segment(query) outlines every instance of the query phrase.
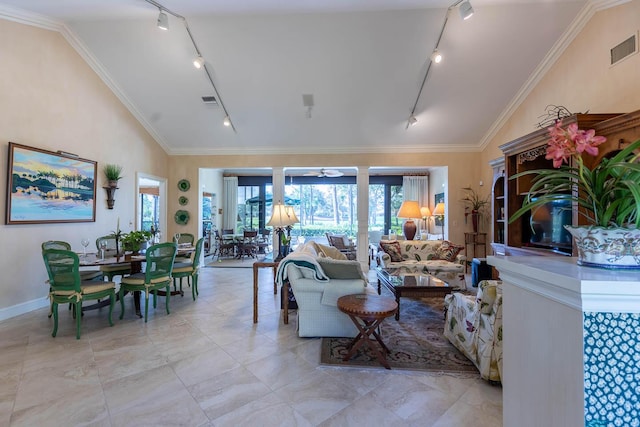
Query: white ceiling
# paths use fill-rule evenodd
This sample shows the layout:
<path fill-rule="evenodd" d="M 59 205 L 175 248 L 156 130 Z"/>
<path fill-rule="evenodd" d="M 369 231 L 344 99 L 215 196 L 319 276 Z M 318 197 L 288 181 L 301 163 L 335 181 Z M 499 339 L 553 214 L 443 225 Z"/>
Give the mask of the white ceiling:
<path fill-rule="evenodd" d="M 405 127 L 416 98 L 450 1 L 436 0 L 164 0 L 159 2 L 168 9 L 185 17 L 237 132 L 222 125 L 224 114 L 219 106 L 204 105 L 200 97 L 215 94 L 205 73 L 190 64 L 196 53 L 181 20 L 169 15 L 170 30 L 165 32 L 155 27 L 159 10 L 143 0 L 0 0 L 0 7 L 19 8 L 64 23 L 70 35 L 86 48 L 86 56 L 169 154 L 397 152 L 479 150 L 492 127 L 555 44 L 584 8 L 588 0 L 471 0 L 476 15 L 462 22 L 457 9 L 452 11 L 439 47 L 446 57 L 442 63 L 433 66 L 416 109 L 417 126 Z M 301 94 L 313 94 L 315 104 L 308 119 Z"/>

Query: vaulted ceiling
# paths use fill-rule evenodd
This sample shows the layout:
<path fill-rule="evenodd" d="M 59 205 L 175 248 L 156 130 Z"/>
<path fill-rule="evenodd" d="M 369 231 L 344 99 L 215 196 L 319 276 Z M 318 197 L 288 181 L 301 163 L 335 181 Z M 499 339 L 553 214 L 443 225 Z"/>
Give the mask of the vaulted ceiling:
<path fill-rule="evenodd" d="M 160 0 L 166 9 L 184 16 L 218 93 L 214 91 L 205 71 L 191 65 L 196 53 L 183 21 L 169 14 L 169 32 L 157 29 L 158 8 L 143 0 L 0 0 L 0 15 L 38 14 L 32 19 L 59 27 L 169 154 L 407 152 L 479 150 L 504 112 L 508 110 L 525 84 L 535 75 L 558 41 L 589 6 L 588 0 L 470 0 L 476 14 L 464 22 L 455 7 L 451 12 L 438 48 L 445 55 L 442 63 L 432 66 L 416 107 L 417 125 L 406 127 L 451 1 L 439 0 Z M 220 105 L 204 104 L 202 96 L 220 96 L 235 129 L 223 126 L 224 112 Z M 313 94 L 313 108 L 303 106 L 303 94 Z"/>

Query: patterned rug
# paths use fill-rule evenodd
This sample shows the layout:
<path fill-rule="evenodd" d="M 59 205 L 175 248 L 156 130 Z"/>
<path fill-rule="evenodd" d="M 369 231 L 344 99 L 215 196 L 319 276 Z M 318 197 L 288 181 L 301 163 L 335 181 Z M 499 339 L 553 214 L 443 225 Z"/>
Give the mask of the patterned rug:
<path fill-rule="evenodd" d="M 400 305 L 401 309 L 399 322 L 393 317 L 385 319 L 381 326 L 381 337 L 392 353 L 386 355 L 391 369 L 426 371 L 466 377 L 480 377 L 476 367 L 444 337 L 443 298 L 410 298 L 402 297 Z M 349 361 L 345 362 L 342 359 L 347 352 L 347 347 L 352 340 L 345 338 L 323 338 L 321 348 L 321 364 L 346 366 L 369 367 L 384 369 L 367 345 L 363 345 Z"/>

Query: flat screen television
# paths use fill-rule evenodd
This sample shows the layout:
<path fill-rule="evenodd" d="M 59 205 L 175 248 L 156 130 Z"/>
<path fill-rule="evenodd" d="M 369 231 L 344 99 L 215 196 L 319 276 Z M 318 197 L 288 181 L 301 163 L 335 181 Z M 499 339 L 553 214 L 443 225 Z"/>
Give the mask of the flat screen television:
<path fill-rule="evenodd" d="M 527 246 L 548 249 L 553 251 L 570 255 L 572 251 L 572 239 L 570 234 L 563 226 L 572 224 L 572 206 L 571 201 L 552 201 L 541 206 L 530 214 L 529 219 L 530 227 L 524 227 L 523 233 L 526 233 L 524 242 L 528 242 Z"/>

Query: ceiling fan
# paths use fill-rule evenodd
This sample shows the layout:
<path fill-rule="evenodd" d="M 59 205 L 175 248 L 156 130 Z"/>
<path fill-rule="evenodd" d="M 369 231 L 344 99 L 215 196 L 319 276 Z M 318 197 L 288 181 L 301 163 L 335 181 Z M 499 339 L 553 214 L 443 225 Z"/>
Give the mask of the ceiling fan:
<path fill-rule="evenodd" d="M 344 173 L 334 169 L 328 169 L 322 168 L 320 171 L 316 172 L 309 172 L 304 174 L 304 176 L 326 177 L 331 178 L 336 177 L 340 177 L 344 175 Z"/>

